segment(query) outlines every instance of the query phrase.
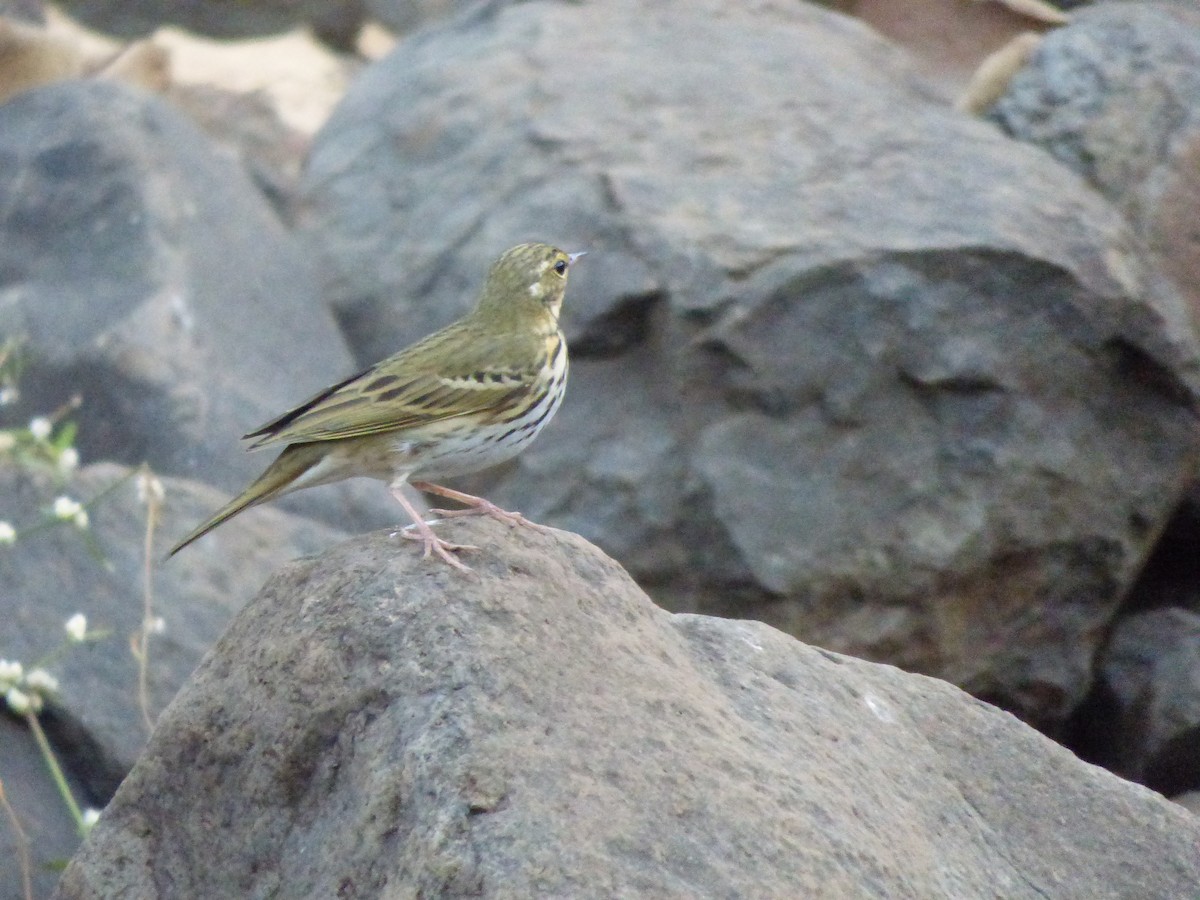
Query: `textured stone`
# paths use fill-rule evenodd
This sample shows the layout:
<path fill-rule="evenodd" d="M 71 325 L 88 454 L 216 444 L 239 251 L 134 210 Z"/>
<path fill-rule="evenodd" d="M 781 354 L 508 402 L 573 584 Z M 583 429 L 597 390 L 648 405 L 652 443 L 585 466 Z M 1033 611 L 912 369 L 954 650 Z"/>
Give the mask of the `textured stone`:
<path fill-rule="evenodd" d="M 269 461 L 240 452 L 236 438 L 354 369 L 332 317 L 317 295 L 316 271 L 239 167 L 216 153 L 198 130 L 162 101 L 111 84 L 78 82 L 33 90 L 0 107 L 0 335 L 24 338 L 29 365 L 21 385 L 23 402 L 0 411 L 0 420 L 19 422 L 57 408 L 75 394 L 84 401 L 77 412 L 80 453 L 86 461 L 148 462 L 159 472 L 198 478 L 230 491 L 239 489 Z M 345 526 L 354 522 L 386 523 L 396 515 L 384 491 L 339 486 L 290 498 L 285 505 Z"/>
<path fill-rule="evenodd" d="M 1039 151 L 945 108 L 897 51 L 851 20 L 806 5 L 695 3 L 683 9 L 616 0 L 612 4 L 494 4 L 414 35 L 362 74 L 316 140 L 307 174 L 306 224 L 340 320 L 361 362 L 445 323 L 468 307 L 486 260 L 516 240 L 537 238 L 591 251 L 574 276 L 563 316 L 575 359 L 564 410 L 488 496 L 595 541 L 622 559 L 659 601 L 674 609 L 759 617 L 818 644 L 945 676 L 1047 728 L 1059 725 L 1089 690 L 1098 647 L 1121 599 L 1185 488 L 1199 454 L 1195 407 L 1200 359 L 1185 300 L 1151 268 L 1122 217 L 1080 178 Z"/>
<path fill-rule="evenodd" d="M 4 587 L 0 597 L 0 658 L 18 660 L 30 667 L 43 660 L 60 682 L 59 696 L 41 717 L 80 804 L 102 809 L 143 748 L 148 732 L 140 707 L 138 665 L 130 650 L 132 636 L 140 629 L 144 614 L 146 506 L 139 500 L 132 470 L 108 463 L 89 466 L 64 483 L 0 463 L 0 516 L 22 532 L 15 544 L 0 547 L 0 571 Z M 342 534 L 308 519 L 272 510 L 231 522 L 218 534 L 163 565 L 162 548 L 222 501 L 222 493 L 184 480 L 164 478 L 166 496 L 157 525 L 152 559 L 152 614 L 163 618 L 166 630 L 150 637 L 146 686 L 150 717 L 157 717 L 241 605 L 252 595 L 270 569 L 299 554 L 330 546 Z M 54 880 L 45 878 L 48 865 L 68 858 L 80 840 L 29 733 L 0 740 L 0 774 L 12 803 L 32 836 L 32 860 L 41 898 L 47 896 Z M 48 508 L 56 496 L 67 496 L 89 504 L 89 528 L 85 534 L 68 522 L 32 531 L 33 525 L 53 520 Z M 82 612 L 97 639 L 62 650 L 65 620 Z M 0 853 L 0 897 L 19 897 L 5 891 L 18 884 L 15 854 Z M 0 832 L 8 840 L 6 821 Z M 14 721 L 13 732 L 25 731 Z"/>
<path fill-rule="evenodd" d="M 307 23 L 320 36 L 335 46 L 348 49 L 361 26 L 364 8 L 362 0 L 258 0 L 231 3 L 224 0 L 190 0 L 186 4 L 166 0 L 66 0 L 61 6 L 80 21 L 97 30 L 125 37 L 143 36 L 163 25 L 172 25 L 212 37 L 231 38 L 268 35 Z"/>
<path fill-rule="evenodd" d="M 1102 658 L 1098 689 L 1108 701 L 1107 708 L 1089 723 L 1093 732 L 1106 731 L 1105 764 L 1122 774 L 1169 795 L 1193 788 L 1200 782 L 1200 613 L 1181 609 L 1159 609 L 1127 616 L 1117 624 Z"/>
<path fill-rule="evenodd" d="M 445 526 L 448 537 L 482 547 L 469 557 L 477 575 L 463 576 L 380 533 L 281 571 L 242 612 L 162 718 L 147 750 L 68 869 L 55 897 L 273 896 L 278 898 L 454 896 L 837 897 L 1172 898 L 1188 894 L 1200 878 L 1200 821 L 1158 796 L 1085 764 L 1016 720 L 941 682 L 807 647 L 763 624 L 666 613 L 653 605 L 616 564 L 578 538 L 475 520 Z"/>
<path fill-rule="evenodd" d="M 128 651 L 129 636 L 139 629 L 143 615 L 145 508 L 138 499 L 133 471 L 110 463 L 86 467 L 69 484 L 56 487 L 43 476 L 32 477 L 8 466 L 0 467 L 0 494 L 5 497 L 4 514 L 20 531 L 48 518 L 46 507 L 58 494 L 89 502 L 89 527 L 86 535 L 68 523 L 20 537 L 15 545 L 0 548 L 6 589 L 0 603 L 7 626 L 0 654 L 31 663 L 62 642 L 64 621 L 79 611 L 87 615 L 90 629 L 111 632 L 107 639 L 77 647 L 56 665 L 63 691 L 54 713 L 67 739 L 63 751 L 92 796 L 101 803 L 110 796 L 142 748 L 146 736 L 138 706 L 136 661 Z M 261 583 L 266 572 L 289 558 L 330 545 L 341 534 L 309 520 L 270 509 L 231 523 L 218 535 L 164 564 L 160 556 L 169 541 L 195 523 L 223 498 L 219 491 L 168 477 L 163 512 L 156 529 L 152 587 L 155 613 L 165 620 L 167 632 L 153 638 L 148 687 L 152 712 L 161 711 L 235 612 Z"/>
<path fill-rule="evenodd" d="M 1053 32 L 990 115 L 1012 137 L 1038 145 L 1076 171 L 1119 207 L 1156 257 L 1161 268 L 1188 297 L 1195 317 L 1200 321 L 1200 239 L 1194 229 L 1195 211 L 1200 204 L 1200 12 L 1194 3 L 1145 2 L 1100 4 L 1076 14 L 1070 27 Z"/>

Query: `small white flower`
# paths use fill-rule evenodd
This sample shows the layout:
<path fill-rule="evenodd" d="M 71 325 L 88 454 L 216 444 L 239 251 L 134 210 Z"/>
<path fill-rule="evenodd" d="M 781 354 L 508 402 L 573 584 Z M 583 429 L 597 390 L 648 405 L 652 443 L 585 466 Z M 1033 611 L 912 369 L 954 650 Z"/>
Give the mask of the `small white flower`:
<path fill-rule="evenodd" d="M 161 480 L 153 472 L 143 471 L 138 474 L 136 481 L 137 495 L 140 503 L 147 504 L 152 500 L 162 501 L 165 492 Z"/>
<path fill-rule="evenodd" d="M 15 447 L 17 442 L 14 434 L 10 431 L 0 431 L 0 452 L 6 452 Z"/>
<path fill-rule="evenodd" d="M 56 517 L 62 520 L 73 519 L 82 509 L 81 504 L 69 497 L 65 496 L 60 496 L 54 501 L 53 508 L 53 512 Z"/>
<path fill-rule="evenodd" d="M 29 422 L 28 429 L 32 436 L 39 441 L 45 440 L 49 438 L 53 429 L 53 424 L 47 417 L 36 417 Z"/>
<path fill-rule="evenodd" d="M 163 634 L 166 630 L 166 624 L 165 619 L 161 616 L 153 616 L 147 623 L 147 634 Z"/>
<path fill-rule="evenodd" d="M 23 667 L 21 663 L 17 661 L 11 661 L 0 659 L 0 684 L 6 684 L 10 686 L 20 681 L 23 676 Z"/>
<path fill-rule="evenodd" d="M 38 668 L 30 671 L 25 679 L 25 686 L 30 690 L 40 694 L 51 693 L 58 693 L 59 684 L 56 678 L 44 669 Z"/>
<path fill-rule="evenodd" d="M 81 613 L 76 613 L 65 622 L 64 627 L 70 640 L 74 642 L 81 642 L 85 639 L 87 627 L 87 621 L 86 616 Z"/>
<path fill-rule="evenodd" d="M 0 388 L 0 406 L 5 406 L 14 403 L 19 398 L 19 393 L 16 387 L 10 385 Z"/>
<path fill-rule="evenodd" d="M 0 545 L 10 545 L 14 543 L 17 537 L 17 533 L 14 527 L 9 522 L 0 520 Z"/>
<path fill-rule="evenodd" d="M 16 687 L 12 687 L 5 693 L 5 700 L 8 706 L 14 713 L 21 714 L 40 711 L 41 706 L 40 698 L 22 691 Z"/>
<path fill-rule="evenodd" d="M 82 812 L 82 822 L 85 828 L 89 829 L 94 826 L 100 817 L 100 811 L 94 808 L 89 807 Z"/>
<path fill-rule="evenodd" d="M 77 450 L 71 446 L 61 451 L 57 461 L 58 470 L 65 474 L 69 474 L 79 467 L 79 456 Z"/>
<path fill-rule="evenodd" d="M 74 523 L 79 529 L 83 530 L 87 528 L 89 523 L 89 516 L 86 510 L 81 509 L 72 517 Z"/>

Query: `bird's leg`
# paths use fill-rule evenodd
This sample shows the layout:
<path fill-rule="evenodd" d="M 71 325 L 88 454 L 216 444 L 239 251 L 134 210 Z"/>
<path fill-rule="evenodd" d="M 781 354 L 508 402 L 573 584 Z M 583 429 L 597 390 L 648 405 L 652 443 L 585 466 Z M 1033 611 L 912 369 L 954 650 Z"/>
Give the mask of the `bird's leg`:
<path fill-rule="evenodd" d="M 470 567 L 458 560 L 450 551 L 457 550 L 479 549 L 472 545 L 455 544 L 438 537 L 404 493 L 403 488 L 404 482 L 400 480 L 392 483 L 390 487 L 392 494 L 412 519 L 412 524 L 397 532 L 404 539 L 423 541 L 424 547 L 424 557 L 428 558 L 433 551 L 450 565 L 462 571 L 471 571 Z M 414 528 L 417 534 L 410 533 L 407 528 Z"/>
<path fill-rule="evenodd" d="M 463 504 L 468 508 L 451 510 L 439 509 L 431 509 L 432 512 L 442 517 L 448 518 L 475 515 L 487 515 L 513 525 L 521 525 L 543 531 L 547 528 L 526 518 L 518 512 L 504 510 L 486 499 L 427 482 L 412 482 L 412 487 L 420 491 L 449 499 Z"/>

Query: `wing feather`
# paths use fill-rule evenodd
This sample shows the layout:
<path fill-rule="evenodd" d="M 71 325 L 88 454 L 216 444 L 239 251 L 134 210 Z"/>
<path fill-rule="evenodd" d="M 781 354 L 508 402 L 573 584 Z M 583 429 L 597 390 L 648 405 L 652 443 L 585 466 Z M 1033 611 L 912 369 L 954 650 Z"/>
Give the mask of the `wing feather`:
<path fill-rule="evenodd" d="M 499 412 L 535 386 L 543 361 L 530 359 L 520 366 L 498 366 L 485 364 L 478 353 L 460 354 L 468 357 L 448 366 L 442 354 L 428 353 L 427 342 L 422 342 L 327 389 L 245 436 L 254 448 L 284 443 L 336 440 L 400 430 L 495 409 Z M 492 352 L 485 355 L 505 359 L 505 354 Z"/>

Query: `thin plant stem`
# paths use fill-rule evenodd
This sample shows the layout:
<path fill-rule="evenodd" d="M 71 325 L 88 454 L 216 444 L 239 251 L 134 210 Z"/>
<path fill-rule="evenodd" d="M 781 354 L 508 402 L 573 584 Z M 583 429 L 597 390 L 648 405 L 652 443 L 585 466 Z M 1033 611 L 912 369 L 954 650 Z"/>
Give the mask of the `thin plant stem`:
<path fill-rule="evenodd" d="M 8 817 L 11 826 L 17 838 L 17 851 L 18 863 L 21 874 L 24 900 L 33 900 L 32 873 L 32 867 L 30 853 L 31 842 L 4 790 L 3 781 L 0 779 L 0 803 Z"/>
<path fill-rule="evenodd" d="M 25 718 L 34 736 L 54 782 L 75 823 L 81 837 L 86 837 L 87 829 L 82 813 L 74 797 L 36 714 L 32 710 L 25 713 Z"/>
<path fill-rule="evenodd" d="M 160 509 L 161 501 L 155 492 L 148 490 L 146 495 L 147 511 L 144 542 L 143 581 L 143 618 L 138 638 L 138 645 L 135 655 L 138 661 L 138 700 L 145 728 L 148 734 L 153 731 L 154 723 L 150 710 L 148 682 L 148 661 L 149 639 L 152 626 L 153 598 L 153 540 Z M 148 478 L 153 476 L 148 467 L 143 467 L 143 477 Z"/>

